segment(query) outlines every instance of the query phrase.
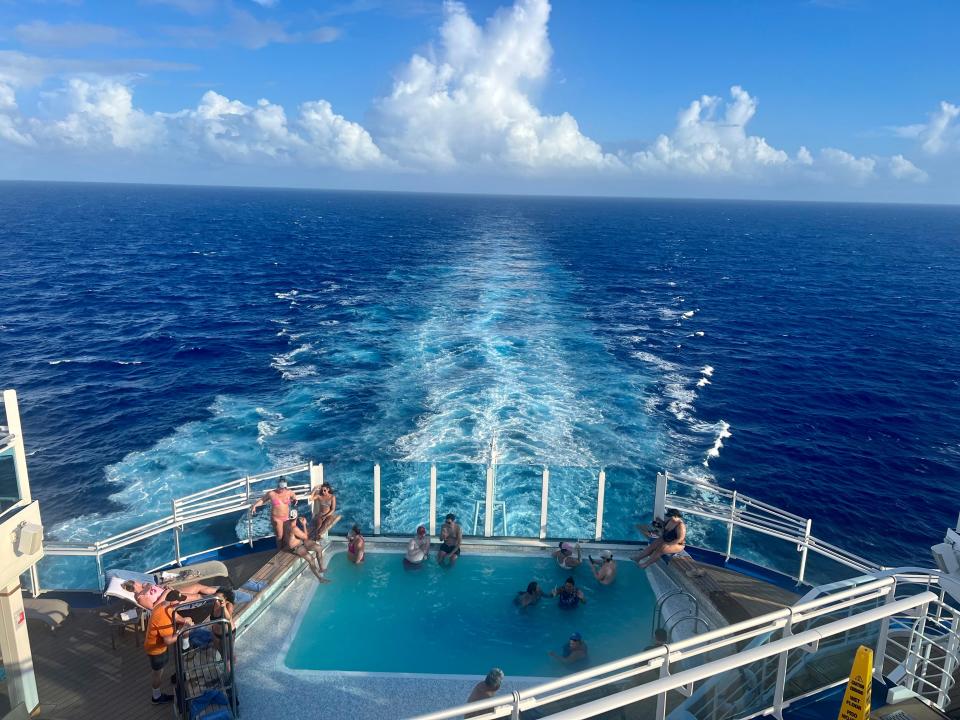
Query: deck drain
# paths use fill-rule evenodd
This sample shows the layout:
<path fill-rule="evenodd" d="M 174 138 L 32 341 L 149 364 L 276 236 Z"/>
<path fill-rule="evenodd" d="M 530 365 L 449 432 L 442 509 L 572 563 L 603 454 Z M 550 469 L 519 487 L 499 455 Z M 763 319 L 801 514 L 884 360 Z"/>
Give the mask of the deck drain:
<path fill-rule="evenodd" d="M 914 718 L 902 710 L 898 710 L 893 713 L 885 716 L 884 720 L 914 720 Z"/>

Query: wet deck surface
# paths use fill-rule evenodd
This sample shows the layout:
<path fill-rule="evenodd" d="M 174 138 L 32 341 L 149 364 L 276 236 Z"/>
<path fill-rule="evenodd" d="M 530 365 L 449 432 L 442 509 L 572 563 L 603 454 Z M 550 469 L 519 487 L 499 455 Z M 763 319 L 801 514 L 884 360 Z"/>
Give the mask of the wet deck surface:
<path fill-rule="evenodd" d="M 52 631 L 45 625 L 31 622 L 29 628 L 40 701 L 39 718 L 54 720 L 80 720 L 106 718 L 120 720 L 169 720 L 174 714 L 171 705 L 156 706 L 151 703 L 150 672 L 149 662 L 142 648 L 143 637 L 131 631 L 118 635 L 117 629 L 109 625 L 104 608 L 90 609 L 71 609 L 71 614 L 57 630 Z M 244 556 L 226 561 L 231 582 L 238 587 L 274 558 L 276 551 L 267 551 Z M 0 683 L 0 707 L 6 707 L 5 686 Z M 218 578 L 204 583 L 217 586 Z M 172 659 L 168 666 L 169 674 L 173 673 Z M 163 690 L 171 692 L 168 683 Z"/>

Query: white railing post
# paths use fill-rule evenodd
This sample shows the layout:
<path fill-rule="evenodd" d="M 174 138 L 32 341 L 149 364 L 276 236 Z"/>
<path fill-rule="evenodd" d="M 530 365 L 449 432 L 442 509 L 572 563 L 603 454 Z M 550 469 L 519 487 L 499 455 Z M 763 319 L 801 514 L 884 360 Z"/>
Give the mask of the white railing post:
<path fill-rule="evenodd" d="M 804 581 L 806 565 L 810 539 L 811 535 L 812 519 L 807 519 L 806 524 L 801 552 L 801 558 L 798 579 L 798 584 L 802 584 Z"/>
<path fill-rule="evenodd" d="M 519 691 L 513 691 L 513 705 L 511 715 L 511 720 L 520 720 L 521 699 Z"/>
<path fill-rule="evenodd" d="M 958 630 L 957 626 L 958 614 L 956 610 L 953 609 L 949 627 L 951 628 L 945 656 L 938 696 L 938 708 L 945 708 L 949 704 L 950 694 L 950 690 L 954 684 L 953 676 L 956 669 L 957 658 L 957 654 L 960 649 L 958 641 Z"/>
<path fill-rule="evenodd" d="M 31 584 L 31 590 L 34 597 L 38 597 L 41 593 L 39 577 L 36 563 L 29 568 L 29 573 Z"/>
<path fill-rule="evenodd" d="M 597 510 L 595 530 L 595 541 L 601 541 L 602 535 L 605 494 L 605 486 L 606 478 L 604 470 L 600 470 L 598 477 L 598 489 Z"/>
<path fill-rule="evenodd" d="M 660 473 L 658 472 L 656 478 L 656 486 L 654 506 L 654 518 L 665 519 L 666 504 L 667 476 L 666 472 Z"/>
<path fill-rule="evenodd" d="M 106 589 L 105 586 L 105 580 L 102 561 L 102 558 L 98 550 L 96 557 L 96 563 L 98 576 L 98 580 L 100 587 L 101 591 Z"/>
<path fill-rule="evenodd" d="M 432 463 L 430 467 L 429 509 L 429 535 L 432 537 L 436 535 L 436 513 L 437 491 L 437 472 L 436 465 Z"/>
<path fill-rule="evenodd" d="M 544 467 L 542 473 L 542 482 L 541 505 L 540 521 L 539 538 L 542 540 L 546 538 L 547 534 L 548 510 L 549 482 L 549 469 Z"/>
<path fill-rule="evenodd" d="M 244 477 L 245 487 L 245 491 L 247 511 L 247 520 L 248 542 L 249 545 L 252 549 L 254 540 L 253 535 L 253 517 L 250 508 L 252 504 L 250 479 L 249 475 Z"/>
<path fill-rule="evenodd" d="M 656 720 L 664 720 L 666 715 L 666 704 L 667 692 L 662 692 L 657 694 L 657 704 L 655 716 Z M 659 678 L 664 679 L 670 675 L 669 668 L 670 656 L 668 651 L 663 657 L 663 662 L 660 667 Z"/>
<path fill-rule="evenodd" d="M 484 537 L 492 537 L 493 533 L 493 525 L 494 481 L 494 470 L 492 466 L 487 466 L 486 471 L 485 519 L 484 526 Z"/>
<path fill-rule="evenodd" d="M 374 535 L 380 535 L 381 529 L 381 482 L 380 465 L 378 463 L 374 465 L 373 476 L 373 488 L 374 492 L 373 505 L 373 529 Z"/>
<path fill-rule="evenodd" d="M 773 709 L 773 716 L 782 720 L 782 713 L 789 652 L 785 651 L 778 656 L 778 660 L 776 682 L 774 690 Z M 792 613 L 787 619 L 783 631 L 782 638 L 784 639 L 793 635 L 792 626 L 793 618 Z"/>
<path fill-rule="evenodd" d="M 882 620 L 875 653 L 874 658 L 874 662 L 873 673 L 876 678 L 882 680 L 883 676 L 883 666 L 889 632 L 890 620 L 889 615 Z M 895 600 L 896 590 L 896 584 L 889 589 L 885 599 L 884 604 L 888 605 Z"/>
<path fill-rule="evenodd" d="M 311 461 L 309 464 L 309 483 L 311 492 L 324 483 L 324 471 L 322 463 L 315 464 Z"/>
<path fill-rule="evenodd" d="M 728 533 L 726 555 L 726 560 L 729 561 L 732 555 L 732 550 L 734 533 L 737 498 L 737 492 L 735 489 L 732 494 L 732 500 L 730 518 L 728 525 Z"/>
<path fill-rule="evenodd" d="M 172 515 L 174 524 L 173 528 L 175 557 L 177 565 L 180 565 L 181 561 L 180 536 L 180 526 L 176 524 L 177 522 L 177 505 L 176 500 L 171 501 L 172 507 Z"/>

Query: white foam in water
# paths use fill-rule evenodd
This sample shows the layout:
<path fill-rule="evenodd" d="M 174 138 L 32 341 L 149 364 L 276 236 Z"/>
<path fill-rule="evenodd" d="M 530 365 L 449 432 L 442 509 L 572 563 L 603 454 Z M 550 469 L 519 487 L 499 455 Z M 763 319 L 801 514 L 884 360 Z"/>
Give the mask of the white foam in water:
<path fill-rule="evenodd" d="M 697 383 L 697 387 L 703 387 L 711 384 L 709 380 L 705 377 L 701 377 L 698 381 Z"/>
<path fill-rule="evenodd" d="M 693 317 L 695 315 L 695 311 L 690 310 L 692 311 L 687 311 L 682 313 L 681 317 L 685 319 L 689 319 Z"/>
<path fill-rule="evenodd" d="M 718 424 L 719 430 L 713 446 L 708 450 L 707 455 L 703 463 L 705 467 L 709 467 L 709 460 L 713 458 L 719 457 L 720 450 L 723 448 L 723 441 L 732 435 L 729 424 L 722 420 Z"/>
<path fill-rule="evenodd" d="M 708 377 L 708 378 L 712 376 L 714 372 L 714 368 L 708 365 L 702 368 L 700 372 L 703 376 Z"/>

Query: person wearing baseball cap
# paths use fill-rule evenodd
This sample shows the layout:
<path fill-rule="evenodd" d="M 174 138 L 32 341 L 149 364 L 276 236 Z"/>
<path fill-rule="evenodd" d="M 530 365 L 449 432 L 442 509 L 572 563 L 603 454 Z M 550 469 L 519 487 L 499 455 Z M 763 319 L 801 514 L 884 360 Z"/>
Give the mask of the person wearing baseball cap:
<path fill-rule="evenodd" d="M 611 585 L 616 578 L 617 569 L 617 565 L 614 559 L 613 554 L 610 550 L 604 549 L 600 554 L 600 561 L 594 560 L 593 556 L 588 556 L 592 573 L 599 584 L 606 586 Z"/>
<path fill-rule="evenodd" d="M 575 544 L 567 541 L 561 541 L 557 550 L 553 552 L 553 556 L 557 563 L 562 569 L 571 570 L 579 566 L 582 562 L 581 549 L 579 543 Z M 573 554 L 575 549 L 576 555 Z"/>
<path fill-rule="evenodd" d="M 570 635 L 568 642 L 563 647 L 561 654 L 551 651 L 547 654 L 563 663 L 570 664 L 586 661 L 588 656 L 588 650 L 587 645 L 578 631 Z"/>

